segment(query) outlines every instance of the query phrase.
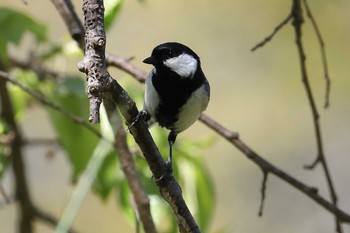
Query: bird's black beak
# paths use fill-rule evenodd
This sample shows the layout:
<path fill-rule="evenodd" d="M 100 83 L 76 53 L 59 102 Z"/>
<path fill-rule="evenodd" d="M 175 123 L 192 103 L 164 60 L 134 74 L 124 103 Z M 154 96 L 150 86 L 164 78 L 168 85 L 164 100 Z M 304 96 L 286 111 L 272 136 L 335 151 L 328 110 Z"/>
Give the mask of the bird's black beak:
<path fill-rule="evenodd" d="M 153 64 L 153 65 L 157 63 L 156 59 L 153 57 L 151 56 L 143 60 L 144 63 L 149 64 Z"/>

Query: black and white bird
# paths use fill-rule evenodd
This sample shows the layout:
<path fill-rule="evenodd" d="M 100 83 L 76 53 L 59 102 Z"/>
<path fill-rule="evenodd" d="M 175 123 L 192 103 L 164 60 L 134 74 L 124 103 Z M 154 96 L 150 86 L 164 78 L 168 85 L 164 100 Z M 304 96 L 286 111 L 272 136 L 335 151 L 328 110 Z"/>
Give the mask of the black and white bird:
<path fill-rule="evenodd" d="M 147 64 L 152 64 L 154 67 L 150 72 L 146 80 L 146 86 L 144 98 L 144 105 L 142 114 L 147 115 L 149 124 L 156 122 L 162 127 L 167 128 L 170 132 L 168 137 L 169 149 L 169 155 L 167 165 L 171 170 L 172 164 L 172 147 L 178 134 L 182 132 L 192 125 L 199 117 L 201 113 L 207 108 L 210 96 L 210 86 L 202 70 L 199 56 L 192 50 L 188 47 L 182 44 L 174 42 L 169 42 L 161 44 L 154 48 L 150 57 L 146 58 L 143 62 Z"/>

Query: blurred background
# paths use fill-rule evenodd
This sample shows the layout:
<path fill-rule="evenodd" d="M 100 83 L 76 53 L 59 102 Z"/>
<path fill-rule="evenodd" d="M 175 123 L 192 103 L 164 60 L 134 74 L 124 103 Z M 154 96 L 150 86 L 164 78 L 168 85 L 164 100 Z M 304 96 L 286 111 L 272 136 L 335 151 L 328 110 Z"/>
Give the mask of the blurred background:
<path fill-rule="evenodd" d="M 128 58 L 134 57 L 132 63 L 147 71 L 151 68 L 141 62 L 156 45 L 168 41 L 176 41 L 186 44 L 200 55 L 204 71 L 211 84 L 212 95 L 207 114 L 230 129 L 239 132 L 241 139 L 267 160 L 307 184 L 318 188 L 321 195 L 329 200 L 329 194 L 323 171 L 319 165 L 312 171 L 302 169 L 304 165 L 313 162 L 316 157 L 316 145 L 311 112 L 301 80 L 299 62 L 292 25 L 287 24 L 270 43 L 253 53 L 249 50 L 264 38 L 289 14 L 292 1 L 197 0 L 189 1 L 149 0 L 144 1 L 126 0 L 123 5 L 119 16 L 107 35 L 107 52 Z M 334 218 L 331 214 L 295 189 L 270 174 L 268 179 L 264 212 L 263 217 L 258 217 L 262 171 L 236 149 L 221 138 L 217 138 L 214 143 L 202 156 L 214 180 L 216 203 L 211 233 L 222 229 L 226 232 L 273 233 L 277 232 L 322 233 L 335 232 Z M 339 199 L 339 208 L 350 213 L 350 155 L 350 46 L 350 1 L 344 0 L 329 1 L 309 0 L 309 4 L 317 21 L 326 44 L 330 76 L 332 80 L 330 104 L 329 109 L 324 109 L 325 84 L 319 43 L 309 21 L 306 17 L 303 32 L 309 76 L 319 113 L 325 153 Z M 28 147 L 25 151 L 28 182 L 35 202 L 56 216 L 60 216 L 74 187 L 70 182 L 71 170 L 66 158 L 58 147 L 50 148 L 56 152 L 51 160 L 45 159 L 48 147 Z M 112 197 L 105 203 L 91 194 L 85 202 L 73 226 L 80 232 L 133 232 L 135 227 L 122 216 L 116 202 Z M 20 0 L 2 0 L 0 4 L 29 13 L 35 18 L 48 24 L 50 38 L 54 41 L 69 40 L 69 35 L 60 16 L 50 1 L 38 1 L 28 0 L 27 6 Z M 26 115 L 21 126 L 25 136 L 55 138 L 54 133 L 45 111 L 34 106 Z M 8 233 L 15 232 L 16 208 L 13 204 L 0 208 L 0 232 Z M 179 136 L 178 143 L 183 138 L 200 138 L 217 137 L 213 132 L 199 122 Z M 58 59 L 53 67 L 76 73 L 77 59 Z M 13 175 L 9 171 L 3 180 L 5 190 L 12 190 Z M 52 228 L 37 223 L 36 233 L 53 232 Z M 130 78 L 114 68 L 110 70 L 113 77 Z M 77 12 L 81 16 L 81 1 L 74 1 Z M 350 232 L 350 225 L 344 225 L 344 232 Z"/>

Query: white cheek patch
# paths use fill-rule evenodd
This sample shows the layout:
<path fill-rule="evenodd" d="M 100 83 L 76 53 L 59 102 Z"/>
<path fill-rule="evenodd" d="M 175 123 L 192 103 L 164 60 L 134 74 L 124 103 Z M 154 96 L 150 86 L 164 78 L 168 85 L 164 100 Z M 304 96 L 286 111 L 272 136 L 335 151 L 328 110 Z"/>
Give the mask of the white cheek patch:
<path fill-rule="evenodd" d="M 186 54 L 182 54 L 178 56 L 173 58 L 170 58 L 165 61 L 164 60 L 164 65 L 171 69 L 171 70 L 175 72 L 182 77 L 188 77 L 192 78 L 197 69 L 197 61 L 193 56 Z"/>

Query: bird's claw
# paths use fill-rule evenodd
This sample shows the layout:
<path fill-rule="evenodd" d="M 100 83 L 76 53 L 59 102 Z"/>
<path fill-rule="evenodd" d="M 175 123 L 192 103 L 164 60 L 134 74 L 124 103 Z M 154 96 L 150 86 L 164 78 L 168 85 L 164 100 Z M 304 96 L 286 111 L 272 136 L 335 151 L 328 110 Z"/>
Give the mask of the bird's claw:
<path fill-rule="evenodd" d="M 149 118 L 149 114 L 145 111 L 143 110 L 139 112 L 137 116 L 136 116 L 128 127 L 129 132 L 131 128 L 141 119 L 147 120 Z"/>
<path fill-rule="evenodd" d="M 172 165 L 171 161 L 169 161 L 165 163 L 166 168 L 165 171 L 160 177 L 156 178 L 152 176 L 153 180 L 158 184 L 163 181 L 164 178 L 169 176 L 169 177 L 173 176 L 172 171 L 173 173 Z"/>

